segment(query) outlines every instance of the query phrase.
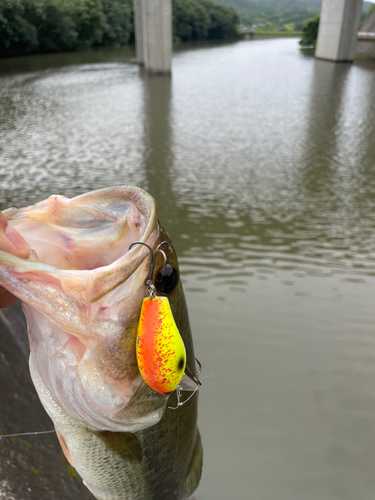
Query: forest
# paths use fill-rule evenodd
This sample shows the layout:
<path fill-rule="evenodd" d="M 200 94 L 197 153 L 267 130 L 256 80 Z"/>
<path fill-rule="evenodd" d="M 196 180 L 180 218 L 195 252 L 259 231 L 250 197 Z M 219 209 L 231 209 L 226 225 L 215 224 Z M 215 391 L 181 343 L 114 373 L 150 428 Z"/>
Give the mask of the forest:
<path fill-rule="evenodd" d="M 133 0 L 0 0 L 0 57 L 6 57 L 26 54 L 81 50 L 101 46 L 122 46 L 134 42 Z M 233 7 L 219 5 L 207 0 L 172 0 L 173 12 L 173 31 L 175 40 L 190 41 L 190 40 L 231 39 L 238 37 L 239 18 Z"/>
<path fill-rule="evenodd" d="M 301 31 L 306 23 L 320 14 L 321 4 L 321 0 L 216 0 L 214 1 L 226 6 L 231 6 L 238 12 L 240 19 L 243 24 L 248 26 L 257 25 L 256 31 Z M 372 5 L 372 2 L 363 1 L 362 21 L 363 21 Z"/>

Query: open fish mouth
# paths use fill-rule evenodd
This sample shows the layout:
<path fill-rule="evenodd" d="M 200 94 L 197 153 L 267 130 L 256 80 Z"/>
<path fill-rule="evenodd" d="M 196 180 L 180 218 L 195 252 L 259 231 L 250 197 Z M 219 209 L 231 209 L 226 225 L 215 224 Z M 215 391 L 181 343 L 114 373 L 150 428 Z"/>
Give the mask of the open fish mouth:
<path fill-rule="evenodd" d="M 31 374 L 39 395 L 46 394 L 69 415 L 83 422 L 94 429 L 132 432 L 154 425 L 162 418 L 168 398 L 148 388 L 138 370 L 135 348 L 138 321 L 142 301 L 145 295 L 144 281 L 148 270 L 148 251 L 141 244 L 128 249 L 137 240 L 152 246 L 169 237 L 158 224 L 156 204 L 152 197 L 140 188 L 124 186 L 95 191 L 70 199 L 60 196 L 53 196 L 32 206 L 19 209 L 12 208 L 3 212 L 8 224 L 7 229 L 0 225 L 0 285 L 22 300 L 27 321 L 31 352 L 30 359 Z M 22 242 L 23 250 L 29 246 L 28 259 L 15 256 L 7 239 L 7 233 L 12 241 Z M 173 293 L 172 304 L 178 309 L 180 289 L 179 285 Z M 171 258 L 176 259 L 174 251 L 171 246 Z"/>

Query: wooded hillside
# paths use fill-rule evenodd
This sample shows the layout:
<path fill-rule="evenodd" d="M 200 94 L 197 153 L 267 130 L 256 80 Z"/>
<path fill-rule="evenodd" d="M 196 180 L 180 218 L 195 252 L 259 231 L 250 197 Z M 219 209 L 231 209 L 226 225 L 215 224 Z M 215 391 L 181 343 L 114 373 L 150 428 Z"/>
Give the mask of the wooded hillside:
<path fill-rule="evenodd" d="M 217 3 L 235 8 L 244 24 L 250 26 L 254 24 L 264 24 L 263 29 L 273 30 L 300 31 L 306 22 L 320 14 L 321 4 L 321 0 L 213 0 Z M 363 5 L 363 15 L 362 19 L 363 21 L 373 3 L 365 1 Z"/>

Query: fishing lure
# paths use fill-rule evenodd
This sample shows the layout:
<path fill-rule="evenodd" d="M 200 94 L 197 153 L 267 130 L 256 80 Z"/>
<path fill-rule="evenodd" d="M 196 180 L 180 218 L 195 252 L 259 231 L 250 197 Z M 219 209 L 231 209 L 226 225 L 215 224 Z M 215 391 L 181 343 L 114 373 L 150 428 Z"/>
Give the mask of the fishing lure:
<path fill-rule="evenodd" d="M 186 354 L 185 347 L 180 334 L 175 323 L 167 297 L 157 296 L 151 299 L 147 297 L 143 300 L 138 329 L 137 342 L 136 350 L 139 369 L 143 378 L 152 389 L 163 394 L 168 394 L 174 391 L 183 377 L 186 363 Z"/>
<path fill-rule="evenodd" d="M 186 364 L 186 352 L 184 343 L 174 320 L 172 311 L 167 296 L 157 296 L 157 290 L 163 293 L 170 293 L 178 283 L 177 271 L 167 263 L 168 242 L 164 241 L 156 248 L 155 252 L 146 244 L 142 242 L 134 242 L 130 247 L 137 244 L 142 244 L 149 249 L 151 257 L 149 272 L 144 282 L 150 296 L 143 299 L 137 334 L 136 349 L 138 366 L 141 374 L 146 383 L 155 391 L 165 395 L 177 390 L 177 408 L 186 402 L 181 400 L 181 390 L 193 391 L 192 396 L 201 384 L 198 378 L 200 371 L 196 374 L 191 373 Z M 154 280 L 154 270 L 156 257 L 159 252 L 164 258 L 163 268 L 159 272 Z M 201 365 L 197 359 L 200 369 Z"/>

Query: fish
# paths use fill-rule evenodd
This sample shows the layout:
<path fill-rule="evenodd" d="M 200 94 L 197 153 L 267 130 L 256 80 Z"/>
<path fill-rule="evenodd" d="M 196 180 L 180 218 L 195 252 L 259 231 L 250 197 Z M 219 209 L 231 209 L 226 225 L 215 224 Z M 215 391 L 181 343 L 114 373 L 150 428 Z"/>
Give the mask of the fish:
<path fill-rule="evenodd" d="M 86 486 L 98 500 L 178 500 L 191 497 L 200 482 L 203 460 L 202 444 L 197 424 L 198 393 L 191 397 L 180 407 L 178 390 L 166 394 L 152 389 L 144 380 L 138 366 L 136 348 L 137 332 L 143 300 L 148 293 L 144 283 L 150 268 L 150 253 L 145 245 L 153 249 L 167 241 L 167 261 L 179 276 L 177 256 L 170 237 L 158 220 L 156 201 L 146 191 L 134 186 L 115 186 L 86 193 L 70 199 L 60 195 L 53 195 L 33 205 L 22 208 L 10 208 L 0 213 L 0 306 L 6 306 L 20 298 L 27 323 L 30 348 L 29 369 L 36 391 L 46 411 L 52 420 L 62 449 L 68 461 L 77 471 Z M 169 293 L 159 295 L 167 297 L 173 317 L 186 351 L 186 366 L 192 372 L 196 371 L 193 343 L 186 302 L 180 278 Z M 155 255 L 155 275 L 164 267 L 163 254 Z"/>

